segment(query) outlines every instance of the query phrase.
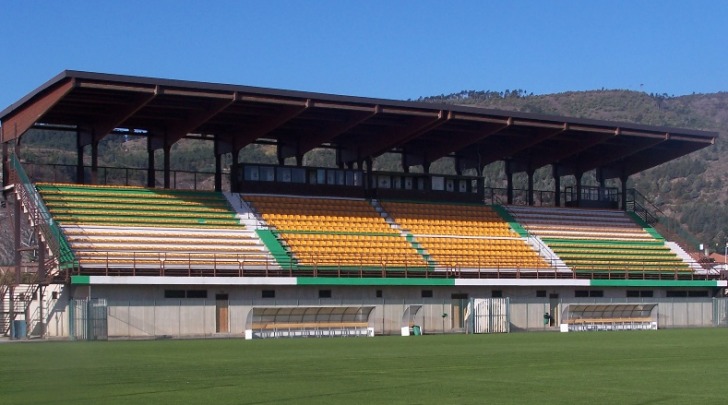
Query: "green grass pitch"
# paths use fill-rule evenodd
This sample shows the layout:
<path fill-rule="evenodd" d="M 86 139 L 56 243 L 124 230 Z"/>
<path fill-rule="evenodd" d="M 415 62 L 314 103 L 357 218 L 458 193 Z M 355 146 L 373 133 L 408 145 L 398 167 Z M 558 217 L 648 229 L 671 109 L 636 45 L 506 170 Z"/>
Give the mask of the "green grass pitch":
<path fill-rule="evenodd" d="M 265 340 L 196 340 L 6 343 L 0 344 L 0 404 L 490 404 L 723 404 L 728 402 L 724 389 L 728 372 L 725 354 L 728 328 L 626 332 L 538 333 L 404 337 L 291 339 Z"/>

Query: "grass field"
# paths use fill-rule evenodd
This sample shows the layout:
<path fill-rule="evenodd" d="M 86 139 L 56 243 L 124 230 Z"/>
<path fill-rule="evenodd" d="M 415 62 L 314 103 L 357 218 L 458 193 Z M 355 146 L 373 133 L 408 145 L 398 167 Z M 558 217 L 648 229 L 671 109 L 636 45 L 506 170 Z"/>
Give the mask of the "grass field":
<path fill-rule="evenodd" d="M 483 404 L 487 403 L 546 404 L 582 403 L 605 404 L 723 404 L 728 402 L 724 389 L 728 373 L 725 351 L 728 341 L 728 329 L 695 329 L 633 332 L 553 333 L 531 333 L 491 335 L 257 340 L 176 340 L 152 341 L 0 343 L 0 404 L 450 404 Z"/>

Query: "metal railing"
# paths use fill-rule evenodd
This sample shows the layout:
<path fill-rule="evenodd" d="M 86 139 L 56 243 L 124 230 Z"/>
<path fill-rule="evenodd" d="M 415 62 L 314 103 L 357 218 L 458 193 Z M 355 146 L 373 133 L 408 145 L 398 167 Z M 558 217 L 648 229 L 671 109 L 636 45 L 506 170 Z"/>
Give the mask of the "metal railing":
<path fill-rule="evenodd" d="M 508 192 L 507 188 L 493 187 L 485 187 L 484 192 L 483 199 L 486 204 L 494 205 L 495 204 L 504 205 L 508 204 Z M 534 190 L 533 193 L 534 206 L 539 206 L 552 207 L 556 205 L 555 203 L 556 193 L 551 190 Z M 528 190 L 524 189 L 513 189 L 513 194 L 512 205 L 528 205 Z"/>
<path fill-rule="evenodd" d="M 139 186 L 146 187 L 148 183 L 148 168 L 127 168 L 121 167 L 99 166 L 93 184 L 100 185 Z M 43 164 L 23 162 L 27 174 L 34 182 L 77 183 L 77 166 L 65 164 Z M 209 180 L 214 177 L 215 172 L 199 172 L 179 170 L 170 170 L 170 187 L 174 189 L 186 189 L 210 191 L 214 190 L 214 182 Z M 163 184 L 164 170 L 154 169 L 156 184 Z M 84 166 L 84 178 L 92 179 L 91 166 Z"/>
<path fill-rule="evenodd" d="M 74 264 L 76 261 L 73 252 L 70 247 L 58 225 L 53 219 L 49 211 L 34 186 L 25 172 L 15 153 L 11 151 L 10 156 L 11 166 L 17 179 L 16 192 L 19 198 L 20 202 L 26 209 L 31 221 L 40 231 L 48 247 L 52 254 L 52 259 L 57 260 L 57 266 L 49 266 L 59 268 Z"/>
<path fill-rule="evenodd" d="M 699 242 L 691 233 L 686 230 L 676 221 L 665 214 L 660 208 L 656 206 L 637 190 L 633 189 L 627 189 L 627 211 L 632 211 L 647 223 L 655 228 L 668 240 L 677 242 L 689 253 L 699 253 Z"/>
<path fill-rule="evenodd" d="M 309 277 L 343 277 L 462 278 L 545 279 L 595 279 L 696 280 L 716 279 L 717 273 L 696 273 L 692 271 L 669 266 L 659 267 L 660 261 L 645 261 L 641 264 L 633 264 L 628 270 L 607 260 L 579 267 L 576 272 L 554 259 L 545 261 L 545 266 L 530 266 L 516 259 L 480 260 L 463 265 L 417 265 L 384 257 L 378 259 L 362 256 L 358 258 L 339 259 L 323 254 L 308 254 L 304 260 L 298 256 L 290 255 L 284 260 L 254 257 L 243 254 L 232 257 L 228 254 L 151 252 L 126 252 L 125 257 L 119 257 L 119 252 L 106 252 L 94 251 L 94 259 L 83 259 L 83 252 L 79 251 L 80 265 L 72 270 L 74 275 L 131 276 L 229 277 L 266 276 Z M 463 260 L 461 256 L 454 255 L 449 258 L 442 256 L 436 258 L 442 262 L 456 263 Z"/>

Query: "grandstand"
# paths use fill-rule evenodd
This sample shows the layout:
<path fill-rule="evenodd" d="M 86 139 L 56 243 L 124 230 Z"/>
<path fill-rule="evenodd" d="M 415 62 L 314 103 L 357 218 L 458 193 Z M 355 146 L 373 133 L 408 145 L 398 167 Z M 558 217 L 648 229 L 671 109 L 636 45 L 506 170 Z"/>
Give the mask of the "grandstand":
<path fill-rule="evenodd" d="M 2 292 L 2 334 L 16 335 L 9 325 L 22 324 L 32 336 L 100 337 L 221 336 L 273 337 L 288 336 L 364 336 L 435 331 L 444 333 L 471 330 L 473 298 L 480 308 L 508 314 L 507 301 L 489 302 L 514 297 L 540 300 L 547 312 L 558 315 L 563 298 L 599 297 L 624 300 L 636 298 L 714 297 L 727 283 L 690 261 L 696 246 L 680 246 L 655 230 L 652 221 L 626 187 L 629 176 L 712 144 L 718 134 L 711 132 L 489 110 L 470 107 L 371 99 L 227 85 L 65 71 L 0 113 L 4 197 L 12 208 L 16 263 Z M 39 163 L 25 162 L 18 144 L 26 132 L 47 130 L 72 132 L 77 138 L 78 164 L 52 170 L 33 170 Z M 113 183 L 98 165 L 99 141 L 111 134 L 146 138 L 149 153 L 147 167 Z M 185 137 L 214 143 L 215 169 L 206 188 L 195 180 L 190 190 L 178 188 L 170 162 L 171 146 Z M 238 161 L 241 149 L 257 143 L 275 146 L 278 165 Z M 335 161 L 327 167 L 304 166 L 304 156 L 319 147 L 335 150 Z M 543 313 L 512 318 L 496 328 L 478 326 L 478 330 L 532 329 Z M 485 187 L 484 166 L 503 161 L 505 188 Z M 401 155 L 401 172 L 377 171 L 373 160 L 387 152 Z M 535 170 L 550 166 L 554 190 L 533 189 Z M 431 173 L 432 162 L 450 160 L 452 172 Z M 516 190 L 513 175 L 526 174 L 528 188 Z M 22 228 L 34 234 L 32 247 L 21 245 Z M 598 184 L 583 184 L 586 172 L 594 172 Z M 562 177 L 573 178 L 572 186 L 561 188 Z M 30 262 L 22 258 L 25 251 L 37 252 Z M 155 152 L 162 152 L 162 165 L 155 163 Z M 222 167 L 227 154 L 233 163 Z"/>

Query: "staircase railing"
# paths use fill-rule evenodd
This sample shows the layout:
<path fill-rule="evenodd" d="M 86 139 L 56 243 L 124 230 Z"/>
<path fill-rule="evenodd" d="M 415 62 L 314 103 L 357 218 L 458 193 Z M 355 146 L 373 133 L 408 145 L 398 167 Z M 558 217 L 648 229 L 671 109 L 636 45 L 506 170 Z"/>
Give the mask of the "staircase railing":
<path fill-rule="evenodd" d="M 700 251 L 700 242 L 689 232 L 682 227 L 680 223 L 666 215 L 663 211 L 648 200 L 645 196 L 635 189 L 627 189 L 627 203 L 626 210 L 633 212 L 647 223 L 655 228 L 668 240 L 674 241 L 678 243 L 689 253 L 695 253 Z"/>
<path fill-rule="evenodd" d="M 6 297 L 6 294 L 8 294 L 9 288 L 5 285 L 0 285 L 0 303 L 2 306 L 2 311 L 0 311 L 0 336 L 4 336 L 8 334 L 9 330 L 10 320 L 9 307 L 8 309 L 9 301 Z"/>
<path fill-rule="evenodd" d="M 21 203 L 25 208 L 34 224 L 40 231 L 45 241 L 55 260 L 57 260 L 58 269 L 66 268 L 75 266 L 77 262 L 71 249 L 60 228 L 54 220 L 39 194 L 29 179 L 15 153 L 11 151 L 10 156 L 10 164 L 17 180 L 16 191 L 19 197 Z M 47 273 L 48 277 L 52 274 Z"/>

